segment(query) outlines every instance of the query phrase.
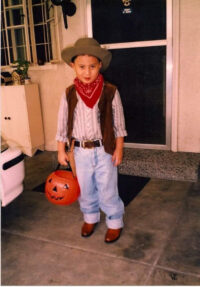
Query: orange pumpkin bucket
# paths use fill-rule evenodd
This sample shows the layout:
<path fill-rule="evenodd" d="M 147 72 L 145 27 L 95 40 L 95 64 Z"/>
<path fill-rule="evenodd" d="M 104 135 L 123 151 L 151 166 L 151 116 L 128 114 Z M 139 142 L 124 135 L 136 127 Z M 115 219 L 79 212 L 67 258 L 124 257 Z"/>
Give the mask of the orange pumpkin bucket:
<path fill-rule="evenodd" d="M 80 194 L 80 188 L 78 182 L 77 177 L 74 177 L 72 171 L 66 170 L 58 170 L 57 168 L 57 170 L 53 172 L 47 177 L 45 185 L 45 194 L 48 200 L 52 203 L 58 205 L 67 205 L 71 204 L 77 200 Z"/>

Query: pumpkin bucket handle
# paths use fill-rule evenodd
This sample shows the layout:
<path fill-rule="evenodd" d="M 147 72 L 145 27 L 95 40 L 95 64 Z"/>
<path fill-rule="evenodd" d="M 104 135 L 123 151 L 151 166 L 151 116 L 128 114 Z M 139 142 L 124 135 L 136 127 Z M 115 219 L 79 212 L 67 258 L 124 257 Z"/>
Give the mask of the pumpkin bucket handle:
<path fill-rule="evenodd" d="M 67 161 L 68 166 L 64 168 L 61 169 L 63 170 L 72 171 L 72 169 L 69 161 Z M 60 169 L 60 166 L 62 166 L 58 163 L 56 168 L 55 171 Z"/>

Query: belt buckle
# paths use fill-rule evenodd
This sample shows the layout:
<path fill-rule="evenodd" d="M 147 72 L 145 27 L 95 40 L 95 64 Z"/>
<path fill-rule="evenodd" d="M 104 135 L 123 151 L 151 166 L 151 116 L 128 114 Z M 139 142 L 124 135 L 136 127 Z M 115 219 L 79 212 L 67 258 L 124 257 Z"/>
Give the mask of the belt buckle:
<path fill-rule="evenodd" d="M 90 142 L 94 142 L 91 140 L 83 140 L 81 146 L 82 144 L 82 146 L 84 149 L 87 148 L 92 149 L 94 147 L 90 146 L 92 147 L 86 147 L 85 144 L 85 143 Z"/>

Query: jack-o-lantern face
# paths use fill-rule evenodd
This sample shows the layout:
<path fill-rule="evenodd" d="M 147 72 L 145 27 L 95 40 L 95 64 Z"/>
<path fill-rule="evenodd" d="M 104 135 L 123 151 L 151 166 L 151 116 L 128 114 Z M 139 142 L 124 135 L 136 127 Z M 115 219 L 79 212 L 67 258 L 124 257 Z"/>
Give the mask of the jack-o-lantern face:
<path fill-rule="evenodd" d="M 51 202 L 55 204 L 62 205 L 67 205 L 72 203 L 77 200 L 80 194 L 80 190 L 77 178 L 74 178 L 72 172 L 63 170 L 56 170 L 55 172 L 51 173 L 48 177 L 46 181 L 45 188 L 45 192 L 47 199 Z"/>

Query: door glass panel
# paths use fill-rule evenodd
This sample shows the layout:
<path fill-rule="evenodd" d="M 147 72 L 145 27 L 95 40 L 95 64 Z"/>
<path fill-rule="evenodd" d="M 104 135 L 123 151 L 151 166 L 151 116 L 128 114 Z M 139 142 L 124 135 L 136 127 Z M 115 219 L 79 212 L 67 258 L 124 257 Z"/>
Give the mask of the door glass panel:
<path fill-rule="evenodd" d="M 125 139 L 126 142 L 131 142 L 145 144 L 166 144 L 166 129 L 165 125 L 166 113 L 166 105 L 165 101 L 166 95 L 166 46 L 161 46 L 159 47 L 155 47 L 135 48 L 111 50 L 113 57 L 110 65 L 108 69 L 104 74 L 105 78 L 110 81 L 118 87 L 121 97 L 124 109 L 126 125 L 128 135 Z"/>
<path fill-rule="evenodd" d="M 92 0 L 92 13 L 93 33 L 93 37 L 101 43 L 118 43 L 138 41 L 142 41 L 166 39 L 166 0 L 97 0 Z"/>

